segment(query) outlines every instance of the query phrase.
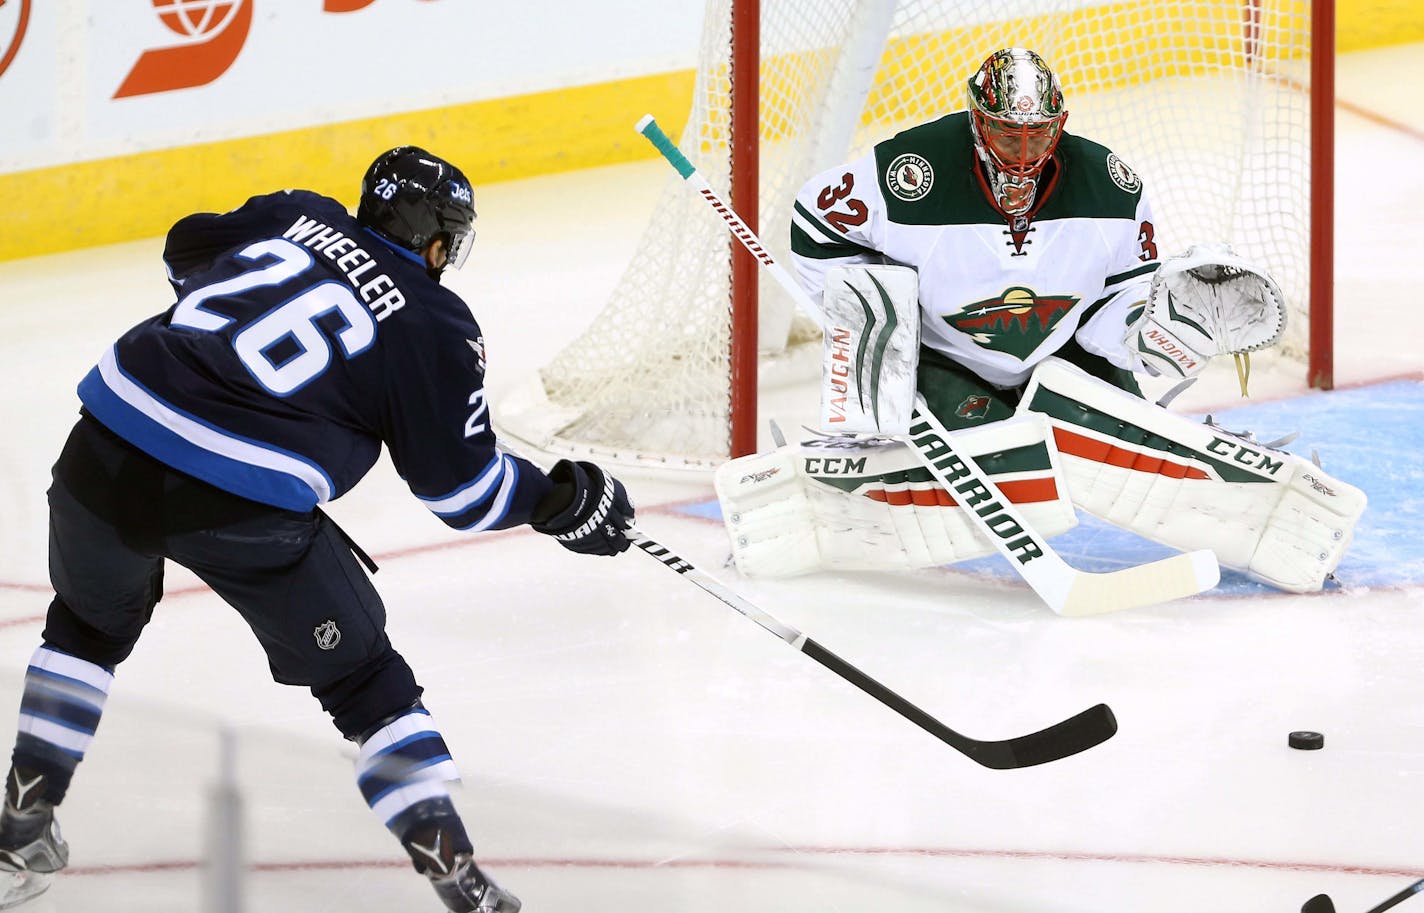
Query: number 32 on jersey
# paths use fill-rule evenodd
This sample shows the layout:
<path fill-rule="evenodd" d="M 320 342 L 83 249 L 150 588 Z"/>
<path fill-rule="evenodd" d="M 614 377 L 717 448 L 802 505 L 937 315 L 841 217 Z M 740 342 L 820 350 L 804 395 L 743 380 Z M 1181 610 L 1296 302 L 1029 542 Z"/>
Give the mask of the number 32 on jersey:
<path fill-rule="evenodd" d="M 839 202 L 847 197 L 854 190 L 854 175 L 848 172 L 843 174 L 841 184 L 824 188 L 817 198 L 818 208 L 825 213 L 826 222 L 844 234 L 849 232 L 850 228 L 864 224 L 868 217 L 868 207 L 861 200 L 853 198 L 845 201 L 845 208 L 850 212 L 831 211 Z"/>

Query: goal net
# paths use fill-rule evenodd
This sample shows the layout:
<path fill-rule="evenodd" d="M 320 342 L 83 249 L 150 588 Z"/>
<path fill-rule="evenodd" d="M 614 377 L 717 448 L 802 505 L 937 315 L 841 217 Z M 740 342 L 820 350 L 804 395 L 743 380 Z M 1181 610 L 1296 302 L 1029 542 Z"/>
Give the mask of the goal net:
<path fill-rule="evenodd" d="M 1070 113 L 1067 129 L 1110 147 L 1142 175 L 1157 218 L 1163 256 L 1202 241 L 1229 241 L 1240 254 L 1267 265 L 1294 308 L 1283 352 L 1303 358 L 1307 342 L 1310 238 L 1310 0 L 1148 0 L 1105 4 L 1068 0 L 763 0 L 761 7 L 759 235 L 777 260 L 789 267 L 789 218 L 795 192 L 813 174 L 860 154 L 900 129 L 964 108 L 966 81 L 990 51 L 1018 45 L 1035 49 L 1060 75 Z M 730 421 L 730 237 L 723 222 L 669 169 L 668 184 L 630 264 L 599 318 L 507 403 L 497 420 L 504 434 L 546 453 L 649 466 L 710 468 L 727 458 Z M 692 112 L 678 145 L 724 200 L 730 184 L 730 44 L 733 0 L 708 0 Z M 815 333 L 769 277 L 762 276 L 759 342 L 764 388 L 815 359 Z"/>

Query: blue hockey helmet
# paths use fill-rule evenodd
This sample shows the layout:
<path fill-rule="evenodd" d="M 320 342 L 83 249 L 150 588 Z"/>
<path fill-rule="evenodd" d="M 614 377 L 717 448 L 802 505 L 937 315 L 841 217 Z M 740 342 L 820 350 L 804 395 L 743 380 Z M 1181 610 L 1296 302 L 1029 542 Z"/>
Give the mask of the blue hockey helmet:
<path fill-rule="evenodd" d="M 417 146 L 402 146 L 387 151 L 374 160 L 363 177 L 357 220 L 396 246 L 419 254 L 435 238 L 444 238 L 447 250 L 447 264 L 459 269 L 467 259 L 475 233 L 473 225 L 476 216 L 471 185 L 461 171 L 450 163 Z"/>

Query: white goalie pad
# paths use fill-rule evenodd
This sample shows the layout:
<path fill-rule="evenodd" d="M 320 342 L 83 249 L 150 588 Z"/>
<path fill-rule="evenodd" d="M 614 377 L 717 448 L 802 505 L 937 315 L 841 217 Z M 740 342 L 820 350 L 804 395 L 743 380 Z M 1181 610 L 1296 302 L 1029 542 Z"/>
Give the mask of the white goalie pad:
<path fill-rule="evenodd" d="M 914 401 L 920 334 L 917 272 L 912 268 L 895 265 L 852 265 L 832 268 L 826 275 L 823 299 L 824 331 L 820 426 L 826 433 L 902 435 L 907 432 Z"/>
<path fill-rule="evenodd" d="M 1278 286 L 1262 268 L 1238 256 L 1226 245 L 1197 245 L 1180 255 L 1164 260 L 1153 278 L 1144 313 L 1128 333 L 1128 345 L 1148 368 L 1167 377 L 1190 377 L 1200 372 L 1214 355 L 1223 354 L 1241 355 L 1274 345 L 1285 331 L 1287 310 L 1285 300 Z"/>
<path fill-rule="evenodd" d="M 1051 423 L 1074 506 L 1127 530 L 1181 550 L 1211 549 L 1222 564 L 1279 589 L 1295 592 L 1318 591 L 1343 557 L 1367 501 L 1361 490 L 1334 478 L 1309 461 L 1215 426 L 1179 416 L 1090 376 L 1060 359 L 1048 358 L 1036 369 L 1019 408 L 1045 415 Z"/>
<path fill-rule="evenodd" d="M 747 576 L 786 576 L 821 570 L 884 570 L 932 567 L 990 554 L 996 549 L 905 444 L 882 438 L 827 437 L 727 462 L 715 474 L 715 485 L 738 569 Z M 1078 522 L 1065 491 L 1062 471 L 1044 419 L 1029 415 L 954 434 L 955 442 L 977 461 L 1039 533 L 1051 537 L 1072 528 Z"/>

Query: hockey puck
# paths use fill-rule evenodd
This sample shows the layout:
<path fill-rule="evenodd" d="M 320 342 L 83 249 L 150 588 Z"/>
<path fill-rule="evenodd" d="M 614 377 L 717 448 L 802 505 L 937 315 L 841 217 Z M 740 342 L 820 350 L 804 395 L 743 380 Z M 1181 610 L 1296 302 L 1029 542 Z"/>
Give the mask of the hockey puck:
<path fill-rule="evenodd" d="M 1322 749 L 1325 741 L 1322 733 L 1311 731 L 1294 731 L 1289 734 L 1288 743 L 1291 748 L 1302 750 L 1317 750 Z"/>

